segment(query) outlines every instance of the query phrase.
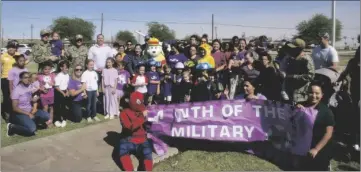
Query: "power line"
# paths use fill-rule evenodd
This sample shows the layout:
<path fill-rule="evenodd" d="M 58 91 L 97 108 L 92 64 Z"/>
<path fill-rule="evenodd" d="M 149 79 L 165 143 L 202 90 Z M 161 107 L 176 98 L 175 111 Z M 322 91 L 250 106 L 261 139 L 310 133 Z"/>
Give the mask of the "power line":
<path fill-rule="evenodd" d="M 257 26 L 236 24 L 218 23 L 214 23 L 214 25 L 225 26 L 239 27 L 250 28 L 272 29 L 285 30 L 296 30 L 296 28 L 294 27 L 284 27 L 264 26 Z M 213 23 L 203 22 L 187 22 L 167 21 L 156 21 L 156 22 L 164 24 L 173 24 L 192 25 L 210 25 Z M 109 19 L 103 19 L 104 22 L 105 21 L 117 21 L 121 22 L 140 23 L 149 23 L 149 20 L 129 20 L 121 19 L 111 18 Z M 32 17 L 28 17 L 12 16 L 11 18 L 31 19 L 36 20 L 49 20 L 49 18 Z M 101 21 L 102 19 L 100 18 L 81 18 L 88 21 Z M 344 30 L 360 30 L 360 28 L 341 28 Z"/>

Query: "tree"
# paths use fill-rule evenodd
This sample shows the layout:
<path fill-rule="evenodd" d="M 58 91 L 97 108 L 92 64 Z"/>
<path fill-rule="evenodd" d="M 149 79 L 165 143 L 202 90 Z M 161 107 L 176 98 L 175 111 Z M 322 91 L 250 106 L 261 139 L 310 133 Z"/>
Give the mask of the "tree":
<path fill-rule="evenodd" d="M 58 32 L 61 38 L 67 38 L 72 41 L 75 41 L 75 36 L 78 34 L 82 34 L 84 42 L 91 41 L 95 31 L 95 26 L 93 23 L 89 21 L 85 21 L 84 19 L 78 18 L 59 17 L 53 21 L 53 23 L 50 27 L 53 31 Z"/>
<path fill-rule="evenodd" d="M 303 21 L 299 23 L 296 27 L 296 28 L 298 32 L 297 38 L 298 37 L 306 41 L 307 43 L 312 44 L 317 44 L 318 42 L 318 35 L 321 33 L 328 32 L 331 36 L 332 32 L 332 19 L 331 19 L 326 16 L 322 14 L 315 14 L 312 18 L 307 21 Z M 341 35 L 342 25 L 340 21 L 336 19 L 336 41 L 342 40 L 341 39 Z"/>
<path fill-rule="evenodd" d="M 157 22 L 151 22 L 147 24 L 148 28 L 148 35 L 150 35 L 160 40 L 160 41 L 173 40 L 175 39 L 175 31 L 170 29 L 169 27 L 163 24 L 161 24 Z"/>
<path fill-rule="evenodd" d="M 123 41 L 125 42 L 129 40 L 133 42 L 131 43 L 137 43 L 136 39 L 133 33 L 129 31 L 125 30 L 127 31 L 119 31 L 116 35 L 116 40 L 119 41 Z"/>

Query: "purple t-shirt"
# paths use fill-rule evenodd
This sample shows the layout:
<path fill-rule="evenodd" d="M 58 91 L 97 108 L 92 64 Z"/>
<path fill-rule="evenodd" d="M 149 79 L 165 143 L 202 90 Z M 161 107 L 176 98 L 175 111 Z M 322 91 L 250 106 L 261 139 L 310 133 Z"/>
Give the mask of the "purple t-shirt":
<path fill-rule="evenodd" d="M 216 51 L 218 52 L 214 52 L 212 55 L 212 56 L 214 59 L 216 66 L 217 67 L 221 66 L 225 64 L 226 64 L 226 56 L 223 52 L 219 51 Z"/>
<path fill-rule="evenodd" d="M 128 81 L 130 77 L 130 73 L 127 71 L 123 69 L 124 70 L 118 70 L 118 79 L 117 90 L 123 90 L 124 85 L 128 84 Z"/>
<path fill-rule="evenodd" d="M 48 75 L 42 75 L 44 74 L 38 75 L 38 80 L 40 84 L 40 87 L 45 87 L 43 88 L 48 89 L 48 92 L 46 93 L 41 93 L 40 96 L 42 98 L 49 98 L 54 97 L 54 90 L 53 86 L 55 83 L 55 75 L 56 74 L 52 73 Z"/>
<path fill-rule="evenodd" d="M 161 91 L 164 96 L 171 96 L 172 94 L 172 86 L 173 80 L 171 79 L 164 79 L 163 84 L 162 82 L 162 87 Z M 165 77 L 163 74 L 162 79 Z M 172 74 L 167 74 L 170 75 Z"/>
<path fill-rule="evenodd" d="M 77 91 L 78 90 L 82 87 L 82 83 L 78 80 L 70 79 L 69 82 L 68 86 L 68 90 L 73 90 Z M 82 100 L 83 99 L 82 94 L 81 92 L 80 94 L 76 95 L 73 100 L 74 101 L 76 101 L 77 102 Z"/>
<path fill-rule="evenodd" d="M 57 57 L 61 56 L 62 51 L 63 47 L 63 44 L 61 40 L 52 40 L 51 43 L 51 51 L 54 56 L 59 56 Z"/>
<path fill-rule="evenodd" d="M 21 69 L 17 67 L 13 67 L 8 73 L 8 79 L 9 81 L 13 81 L 13 88 L 12 86 L 13 90 L 18 84 L 20 80 L 19 76 L 20 74 L 21 73 L 25 71 L 27 72 L 29 70 L 26 68 Z"/>
<path fill-rule="evenodd" d="M 176 67 L 174 66 L 179 62 L 183 63 L 187 61 L 189 59 L 183 54 L 179 54 L 175 55 L 170 55 L 167 60 L 168 64 L 172 69 Z"/>
<path fill-rule="evenodd" d="M 39 81 L 36 81 L 32 83 L 31 82 L 30 87 L 33 93 L 39 90 L 40 86 L 40 85 Z"/>
<path fill-rule="evenodd" d="M 114 86 L 114 85 L 116 82 L 118 78 L 118 71 L 114 68 L 104 68 L 102 72 L 102 77 L 104 81 L 104 86 Z"/>
<path fill-rule="evenodd" d="M 151 95 L 155 95 L 157 91 L 157 88 L 158 84 L 151 84 L 150 81 L 160 81 L 160 78 L 158 72 L 149 71 L 149 73 L 148 71 L 146 75 L 147 77 L 149 82 L 148 87 L 148 93 Z"/>
<path fill-rule="evenodd" d="M 231 55 L 231 59 L 234 55 L 236 58 L 236 60 L 242 60 L 243 59 L 246 52 L 247 51 L 241 51 L 243 52 L 239 52 L 236 54 L 233 52 Z"/>
<path fill-rule="evenodd" d="M 17 107 L 23 111 L 27 112 L 31 112 L 32 108 L 31 104 L 32 92 L 30 85 L 29 86 L 25 86 L 22 84 L 18 84 L 14 89 L 11 95 L 11 99 L 14 100 L 18 100 L 18 103 Z"/>

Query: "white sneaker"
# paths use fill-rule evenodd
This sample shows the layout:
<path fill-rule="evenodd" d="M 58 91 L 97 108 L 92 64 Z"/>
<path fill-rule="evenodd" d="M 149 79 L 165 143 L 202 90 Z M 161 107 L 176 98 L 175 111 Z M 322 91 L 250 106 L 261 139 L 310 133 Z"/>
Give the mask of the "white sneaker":
<path fill-rule="evenodd" d="M 62 126 L 64 128 L 67 124 L 66 120 L 63 120 L 61 124 L 61 128 Z"/>
<path fill-rule="evenodd" d="M 110 119 L 114 119 L 114 115 L 110 115 Z"/>
<path fill-rule="evenodd" d="M 101 121 L 96 115 L 93 119 L 98 122 Z"/>
<path fill-rule="evenodd" d="M 9 137 L 13 135 L 13 133 L 11 133 L 10 129 L 11 131 L 11 125 L 13 124 L 9 123 L 7 125 L 7 136 Z"/>
<path fill-rule="evenodd" d="M 105 119 L 109 119 L 109 117 L 111 116 L 107 115 L 103 118 Z"/>
<path fill-rule="evenodd" d="M 53 124 L 57 127 L 62 127 L 62 123 L 58 121 L 57 121 Z"/>
<path fill-rule="evenodd" d="M 289 100 L 289 97 L 285 91 L 281 91 L 281 95 L 284 100 Z"/>
<path fill-rule="evenodd" d="M 354 144 L 356 145 L 353 145 L 353 147 L 356 151 L 360 151 L 360 146 L 358 144 Z"/>
<path fill-rule="evenodd" d="M 93 122 L 93 121 L 89 116 L 87 119 L 88 124 L 89 123 Z"/>

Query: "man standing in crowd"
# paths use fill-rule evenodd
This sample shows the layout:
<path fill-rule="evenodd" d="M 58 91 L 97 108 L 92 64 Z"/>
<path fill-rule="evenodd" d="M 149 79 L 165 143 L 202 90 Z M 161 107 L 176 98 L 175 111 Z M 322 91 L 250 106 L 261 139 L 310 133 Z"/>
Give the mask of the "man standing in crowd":
<path fill-rule="evenodd" d="M 112 55 L 112 51 L 110 47 L 104 44 L 104 37 L 102 34 L 98 34 L 100 35 L 97 35 L 97 44 L 92 46 L 89 50 L 88 55 L 88 59 L 90 59 L 94 60 L 95 66 L 94 64 L 94 68 L 97 72 L 99 76 L 99 78 L 98 82 L 100 82 L 102 81 L 101 74 L 102 71 L 105 66 L 106 62 L 106 59 L 109 57 L 113 57 Z"/>
<path fill-rule="evenodd" d="M 282 75 L 285 79 L 285 86 L 286 92 L 290 97 L 290 101 L 298 103 L 306 101 L 308 97 L 307 96 L 308 88 L 310 83 L 313 79 L 315 74 L 314 65 L 312 58 L 305 54 L 304 50 L 306 45 L 304 40 L 297 38 L 291 43 L 287 44 L 289 48 L 289 53 L 290 57 L 282 59 L 282 65 L 288 64 L 286 68 L 286 73 L 282 72 Z"/>
<path fill-rule="evenodd" d="M 335 69 L 336 69 L 339 59 L 338 54 L 336 50 L 333 46 L 329 45 L 329 33 L 319 34 L 320 44 L 313 49 L 312 54 L 312 58 L 314 63 L 315 69 L 315 70 L 323 68 L 327 68 L 331 67 Z"/>
<path fill-rule="evenodd" d="M 133 55 L 134 54 L 133 50 L 134 52 L 133 48 L 133 45 L 131 41 L 129 39 L 126 43 L 126 48 L 125 53 L 128 55 Z"/>
<path fill-rule="evenodd" d="M 74 68 L 79 65 L 80 65 L 84 67 L 87 59 L 88 52 L 88 48 L 84 45 L 83 44 L 83 36 L 79 34 L 77 36 L 76 34 L 75 41 L 76 41 L 74 45 L 68 48 L 66 52 L 66 56 L 71 65 L 71 69 L 76 69 Z M 71 70 L 69 71 L 72 72 Z"/>
<path fill-rule="evenodd" d="M 35 44 L 32 48 L 32 56 L 35 62 L 38 63 L 38 70 L 40 71 L 42 68 L 44 63 L 47 62 L 52 62 L 52 63 L 56 62 L 59 58 L 51 54 L 51 45 L 49 42 L 49 37 L 51 33 L 49 30 L 41 30 L 40 34 L 41 38 L 41 42 L 37 44 Z"/>
<path fill-rule="evenodd" d="M 184 55 L 189 58 L 190 58 L 191 54 L 190 56 L 190 50 L 191 46 L 197 46 L 198 44 L 198 39 L 197 35 L 192 35 L 190 38 L 190 44 L 186 47 L 184 49 Z"/>

